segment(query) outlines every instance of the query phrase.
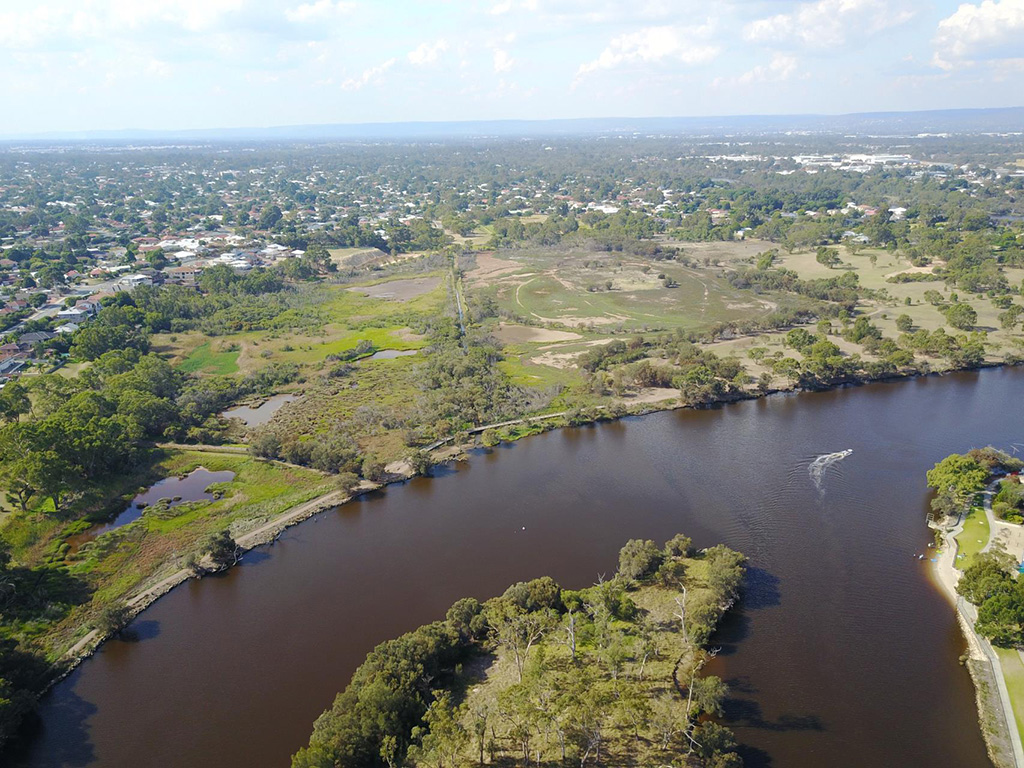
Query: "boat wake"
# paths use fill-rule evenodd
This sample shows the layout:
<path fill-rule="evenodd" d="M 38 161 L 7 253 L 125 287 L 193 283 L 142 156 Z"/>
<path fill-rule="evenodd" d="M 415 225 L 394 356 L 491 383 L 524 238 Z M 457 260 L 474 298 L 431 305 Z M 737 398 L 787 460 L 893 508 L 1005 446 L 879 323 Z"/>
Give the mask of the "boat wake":
<path fill-rule="evenodd" d="M 821 490 L 825 473 L 830 467 L 853 453 L 852 449 L 845 450 L 821 455 L 815 458 L 809 465 L 809 474 L 816 488 Z"/>

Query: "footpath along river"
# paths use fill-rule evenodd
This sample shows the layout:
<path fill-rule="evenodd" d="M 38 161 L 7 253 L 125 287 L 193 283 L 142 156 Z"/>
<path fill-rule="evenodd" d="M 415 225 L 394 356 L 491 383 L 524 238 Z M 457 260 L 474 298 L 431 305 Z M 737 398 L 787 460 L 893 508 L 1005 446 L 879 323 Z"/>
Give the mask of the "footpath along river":
<path fill-rule="evenodd" d="M 314 721 L 373 645 L 442 616 L 460 596 L 488 598 L 515 581 L 549 574 L 567 587 L 581 587 L 615 570 L 617 551 L 629 537 L 663 540 L 682 531 L 702 547 L 722 542 L 749 555 L 751 567 L 745 599 L 717 637 L 722 650 L 713 670 L 733 687 L 726 718 L 744 746 L 746 765 L 785 768 L 889 766 L 988 766 L 968 674 L 957 662 L 964 647 L 950 605 L 930 581 L 927 544 L 925 471 L 948 453 L 991 443 L 1002 448 L 1024 439 L 1024 369 L 1005 369 L 871 385 L 824 393 L 777 396 L 711 410 L 664 413 L 534 437 L 370 496 L 297 526 L 222 576 L 187 583 L 160 601 L 135 621 L 136 640 L 111 642 L 52 691 L 41 704 L 41 725 L 13 765 L 215 768 L 287 765 L 290 754 L 306 742 Z M 848 450 L 853 452 L 819 467 L 817 482 L 810 468 L 816 457 Z"/>

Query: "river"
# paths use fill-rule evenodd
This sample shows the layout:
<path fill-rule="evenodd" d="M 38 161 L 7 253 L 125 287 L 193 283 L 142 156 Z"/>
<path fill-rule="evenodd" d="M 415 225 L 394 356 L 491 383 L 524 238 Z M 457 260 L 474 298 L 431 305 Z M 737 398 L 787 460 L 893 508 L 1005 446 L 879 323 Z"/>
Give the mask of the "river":
<path fill-rule="evenodd" d="M 41 725 L 16 765 L 208 767 L 281 766 L 307 740 L 312 724 L 374 644 L 440 617 L 457 597 L 496 595 L 514 581 L 550 574 L 567 587 L 580 587 L 614 571 L 618 548 L 631 536 L 663 540 L 680 531 L 702 546 L 723 542 L 751 557 L 746 598 L 716 638 L 722 649 L 713 669 L 733 686 L 726 717 L 742 743 L 748 767 L 988 766 L 967 671 L 957 661 L 964 648 L 950 605 L 930 581 L 930 564 L 915 557 L 927 551 L 925 470 L 948 453 L 985 445 L 1007 446 L 1024 436 L 1023 370 L 1004 369 L 878 384 L 823 393 L 783 395 L 708 410 L 665 413 L 533 437 L 365 498 L 288 530 L 277 544 L 249 554 L 237 569 L 180 587 L 135 620 L 136 639 L 111 642 L 52 691 L 41 704 Z M 848 450 L 853 452 L 824 469 L 819 489 L 808 470 L 816 456 Z"/>

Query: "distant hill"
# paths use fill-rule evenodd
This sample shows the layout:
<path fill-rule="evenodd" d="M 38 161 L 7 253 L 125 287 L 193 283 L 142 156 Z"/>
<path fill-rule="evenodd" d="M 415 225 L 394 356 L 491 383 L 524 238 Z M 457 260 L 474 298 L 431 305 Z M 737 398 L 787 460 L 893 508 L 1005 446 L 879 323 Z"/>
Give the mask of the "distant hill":
<path fill-rule="evenodd" d="M 676 135 L 724 134 L 770 134 L 789 132 L 883 134 L 1024 132 L 1024 107 L 860 113 L 840 115 L 765 115 L 701 117 L 593 118 L 542 120 L 506 120 L 451 122 L 417 122 L 301 125 L 258 128 L 204 129 L 172 131 L 147 130 L 57 132 L 28 135 L 0 135 L 0 141 L 110 141 L 184 142 L 207 141 L 273 141 L 406 140 L 413 139 L 550 137 L 580 135 L 665 134 Z"/>

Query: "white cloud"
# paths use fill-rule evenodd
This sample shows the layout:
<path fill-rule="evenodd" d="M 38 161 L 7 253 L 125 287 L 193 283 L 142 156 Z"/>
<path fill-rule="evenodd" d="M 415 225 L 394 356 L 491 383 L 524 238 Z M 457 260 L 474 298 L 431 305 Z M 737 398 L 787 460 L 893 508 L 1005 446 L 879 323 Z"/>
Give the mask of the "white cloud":
<path fill-rule="evenodd" d="M 397 63 L 397 59 L 392 58 L 379 65 L 364 70 L 360 76 L 346 79 L 342 84 L 342 89 L 348 91 L 355 90 L 359 90 L 368 85 L 377 81 Z"/>
<path fill-rule="evenodd" d="M 665 26 L 651 27 L 614 38 L 596 59 L 581 65 L 577 74 L 577 78 L 599 70 L 613 69 L 625 64 L 650 63 L 668 60 L 690 65 L 704 63 L 714 59 L 719 54 L 720 48 L 706 41 L 712 31 L 710 24 L 698 27 L 683 27 Z"/>
<path fill-rule="evenodd" d="M 292 8 L 286 9 L 284 13 L 287 20 L 293 23 L 304 23 L 322 21 L 335 16 L 347 14 L 354 10 L 356 3 L 343 0 L 315 0 L 315 2 L 304 3 Z"/>
<path fill-rule="evenodd" d="M 407 58 L 410 63 L 416 66 L 422 66 L 433 63 L 439 58 L 441 54 L 448 50 L 449 46 L 448 42 L 442 38 L 432 43 L 424 42 L 407 54 Z"/>
<path fill-rule="evenodd" d="M 969 64 L 978 59 L 997 59 L 1018 57 L 1024 46 L 1024 0 L 985 0 L 978 4 L 963 3 L 953 14 L 939 22 L 934 42 L 935 46 L 933 64 L 944 69 L 954 69 L 959 64 Z"/>
<path fill-rule="evenodd" d="M 493 55 L 493 65 L 495 72 L 501 73 L 510 71 L 515 63 L 513 58 L 504 49 L 495 49 Z"/>
<path fill-rule="evenodd" d="M 798 62 L 796 58 L 790 55 L 780 53 L 776 53 L 767 65 L 758 65 L 739 76 L 735 81 L 740 84 L 779 82 L 789 79 L 797 70 Z"/>
<path fill-rule="evenodd" d="M 814 48 L 834 47 L 845 44 L 849 38 L 863 36 L 905 23 L 913 17 L 914 12 L 908 8 L 902 8 L 903 3 L 884 0 L 818 0 L 818 2 L 801 3 L 792 13 L 786 13 L 756 20 L 746 25 L 743 32 L 747 40 L 766 43 L 797 43 Z"/>
<path fill-rule="evenodd" d="M 493 15 L 502 15 L 510 12 L 514 10 L 533 11 L 537 10 L 539 6 L 538 0 L 501 0 L 492 7 L 490 13 Z"/>

